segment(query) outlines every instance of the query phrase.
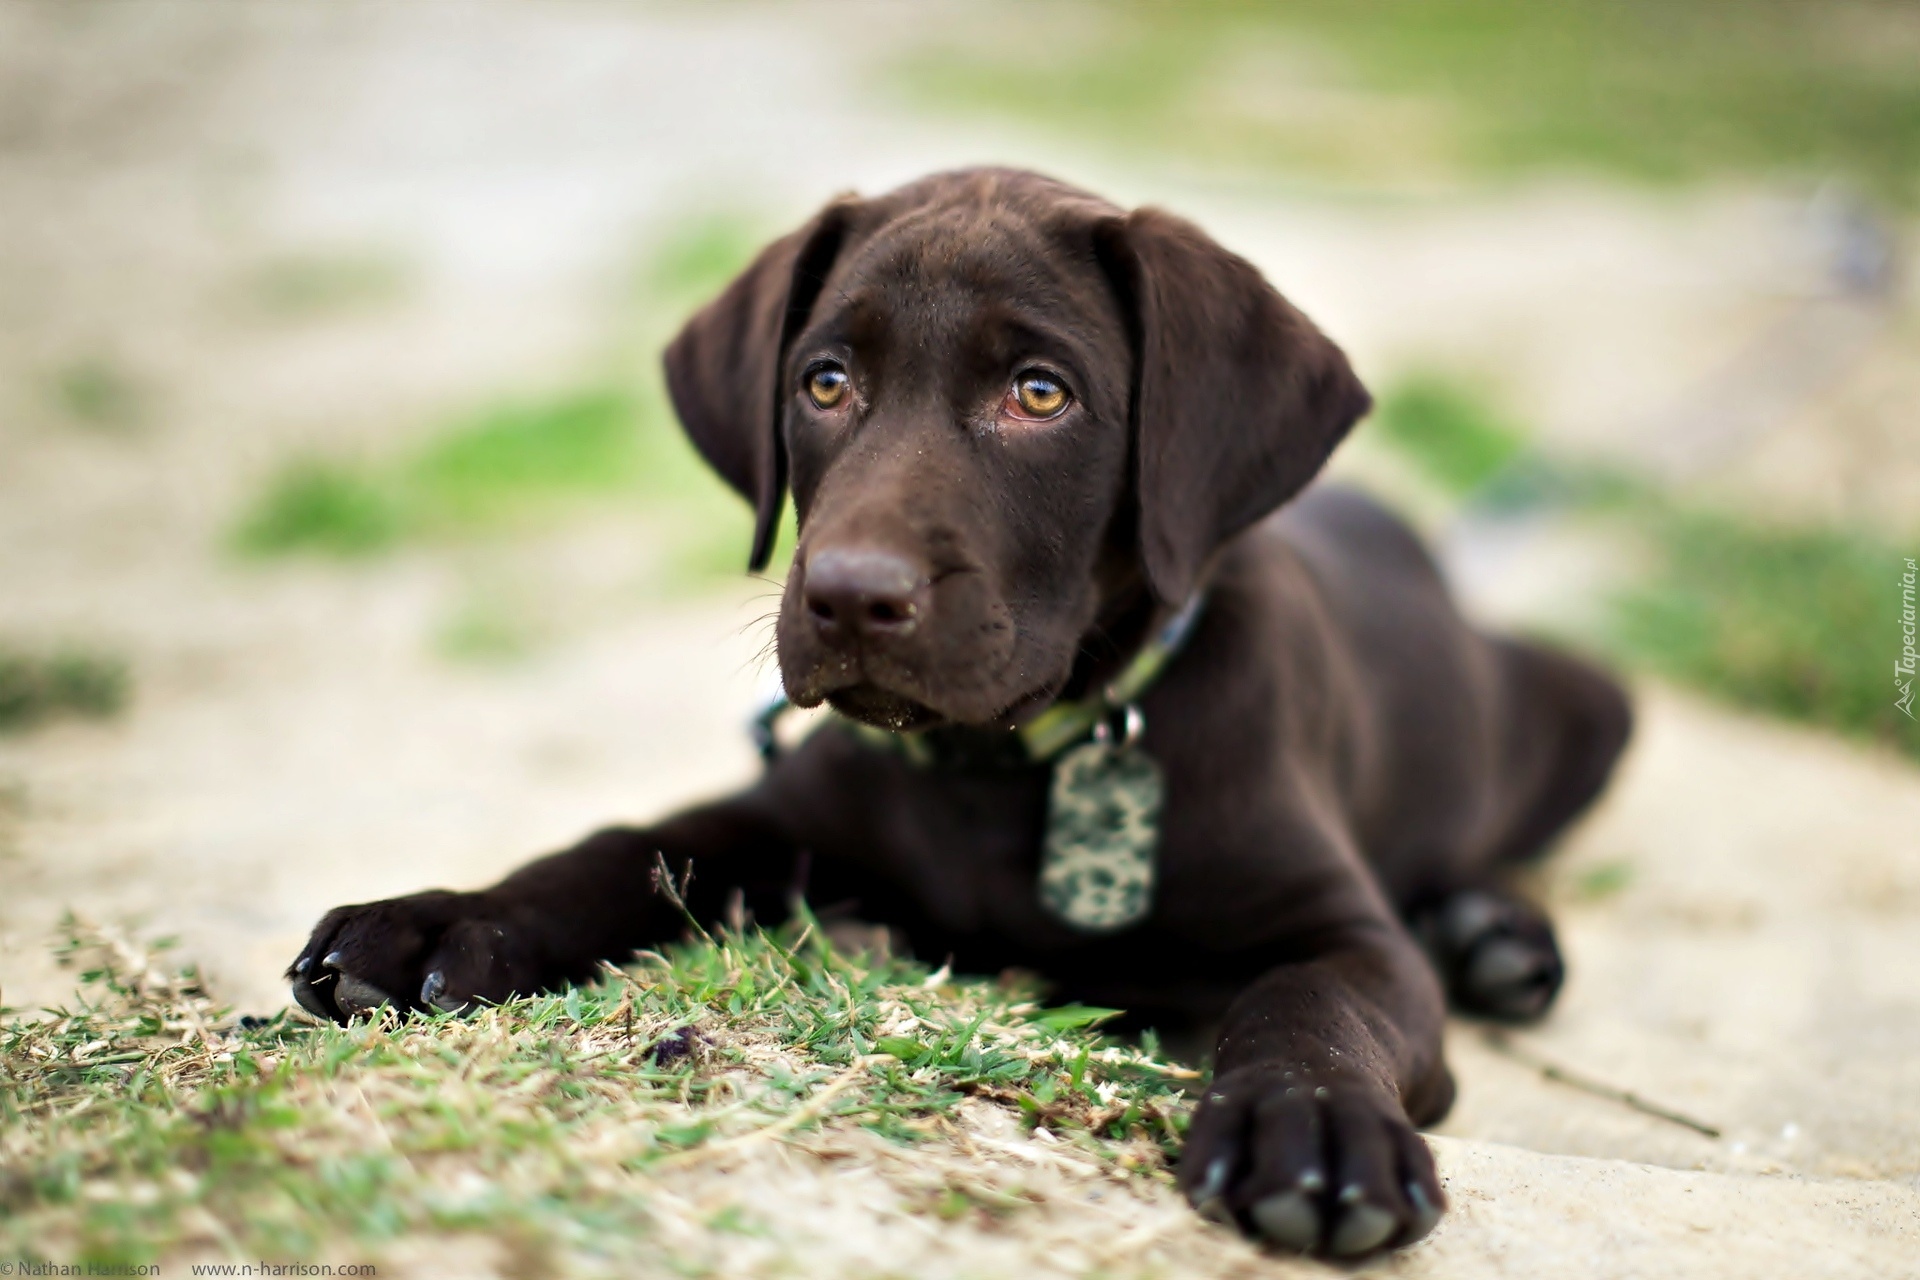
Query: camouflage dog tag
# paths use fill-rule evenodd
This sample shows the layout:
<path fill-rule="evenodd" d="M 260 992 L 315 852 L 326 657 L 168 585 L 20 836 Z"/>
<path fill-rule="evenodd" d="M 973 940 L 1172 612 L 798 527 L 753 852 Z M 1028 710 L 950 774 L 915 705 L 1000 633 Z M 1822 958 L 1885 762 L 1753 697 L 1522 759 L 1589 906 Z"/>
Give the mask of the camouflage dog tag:
<path fill-rule="evenodd" d="M 1157 764 L 1143 750 L 1098 738 L 1062 754 L 1054 765 L 1039 881 L 1041 901 L 1049 911 L 1067 923 L 1087 932 L 1109 932 L 1133 924 L 1147 916 L 1151 904 L 1164 784 Z"/>

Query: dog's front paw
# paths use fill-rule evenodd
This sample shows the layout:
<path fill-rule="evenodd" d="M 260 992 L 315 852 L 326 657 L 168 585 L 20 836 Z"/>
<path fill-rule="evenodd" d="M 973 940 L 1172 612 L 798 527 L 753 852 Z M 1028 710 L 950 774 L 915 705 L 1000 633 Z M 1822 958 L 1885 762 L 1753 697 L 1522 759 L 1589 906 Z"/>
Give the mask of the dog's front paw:
<path fill-rule="evenodd" d="M 1371 1086 L 1351 1083 L 1315 1084 L 1299 1072 L 1275 1066 L 1249 1066 L 1217 1076 L 1196 1111 L 1180 1163 L 1179 1182 L 1190 1202 L 1205 1215 L 1235 1221 L 1244 1231 L 1291 1250 L 1349 1259 L 1414 1242 L 1431 1231 L 1446 1204 L 1429 1149 L 1408 1121 L 1400 1103 Z"/>
<path fill-rule="evenodd" d="M 295 1000 L 313 1015 L 341 1022 L 389 1004 L 405 1009 L 456 1010 L 480 1001 L 493 1002 L 539 989 L 539 968 L 527 931 L 493 909 L 485 895 L 438 891 L 331 910 L 320 922 L 287 973 Z"/>

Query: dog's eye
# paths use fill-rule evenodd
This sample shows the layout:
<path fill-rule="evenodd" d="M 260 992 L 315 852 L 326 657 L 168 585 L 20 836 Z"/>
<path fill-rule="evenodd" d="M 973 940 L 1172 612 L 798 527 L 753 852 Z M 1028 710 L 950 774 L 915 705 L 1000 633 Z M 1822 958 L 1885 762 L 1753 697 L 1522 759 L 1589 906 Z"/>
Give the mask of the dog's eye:
<path fill-rule="evenodd" d="M 811 401 L 820 409 L 830 409 L 836 407 L 844 401 L 851 383 L 846 371 L 837 364 L 823 363 L 809 369 L 806 376 L 806 388 Z"/>
<path fill-rule="evenodd" d="M 1030 371 L 1020 375 L 1016 380 L 1011 397 L 1016 408 L 1022 416 L 1038 419 L 1052 418 L 1064 410 L 1070 398 L 1066 388 L 1053 377 L 1038 371 Z"/>

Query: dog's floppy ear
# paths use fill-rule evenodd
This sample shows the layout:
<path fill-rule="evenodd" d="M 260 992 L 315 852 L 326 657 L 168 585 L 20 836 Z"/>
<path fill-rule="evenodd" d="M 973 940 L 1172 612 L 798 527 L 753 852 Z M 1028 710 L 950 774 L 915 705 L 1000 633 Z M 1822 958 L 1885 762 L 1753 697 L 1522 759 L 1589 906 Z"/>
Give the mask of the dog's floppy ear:
<path fill-rule="evenodd" d="M 756 508 L 756 524 L 748 568 L 756 572 L 766 566 L 777 533 L 786 481 L 786 457 L 780 430 L 782 391 L 779 380 L 786 347 L 806 320 L 845 237 L 857 201 L 849 195 L 835 200 L 797 231 L 774 242 L 713 301 L 692 317 L 663 354 L 668 391 L 686 432 L 706 461 Z"/>
<path fill-rule="evenodd" d="M 1097 230 L 1098 243 L 1132 316 L 1136 362 L 1133 412 L 1142 552 L 1150 584 L 1159 600 L 1177 606 L 1191 594 L 1210 556 L 1221 544 L 1285 502 L 1308 482 L 1372 401 L 1339 348 L 1271 287 L 1252 264 L 1222 248 L 1191 223 L 1150 207 L 1104 221 Z"/>

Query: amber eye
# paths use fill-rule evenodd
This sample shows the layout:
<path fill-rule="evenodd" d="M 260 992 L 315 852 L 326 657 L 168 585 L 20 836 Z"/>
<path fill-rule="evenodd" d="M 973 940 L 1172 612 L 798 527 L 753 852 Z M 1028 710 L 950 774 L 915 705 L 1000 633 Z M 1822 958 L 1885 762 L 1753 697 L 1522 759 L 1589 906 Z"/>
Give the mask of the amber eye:
<path fill-rule="evenodd" d="M 808 394 L 815 406 L 821 409 L 833 409 L 845 401 L 851 381 L 843 367 L 832 363 L 821 363 L 810 368 L 806 375 L 806 386 Z"/>
<path fill-rule="evenodd" d="M 1064 410 L 1070 398 L 1066 388 L 1052 376 L 1036 370 L 1031 370 L 1021 374 L 1016 380 L 1012 397 L 1020 413 L 1028 417 L 1039 419 L 1052 418 Z"/>

